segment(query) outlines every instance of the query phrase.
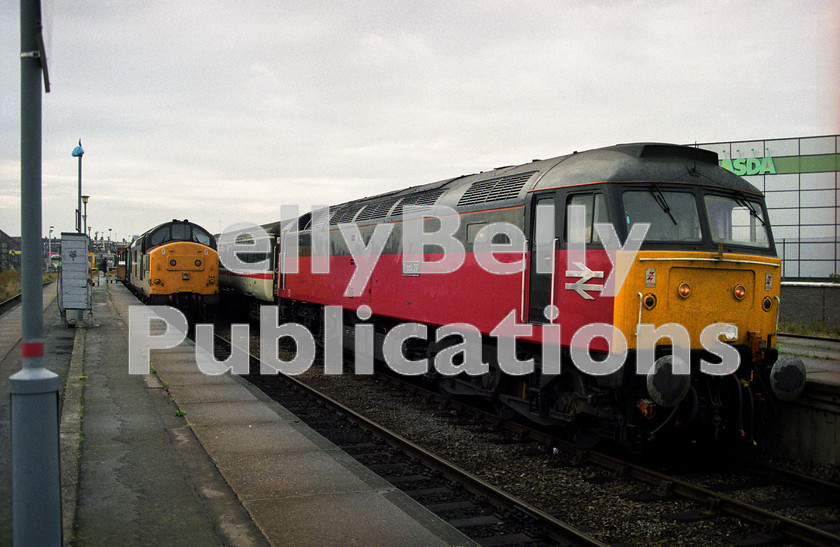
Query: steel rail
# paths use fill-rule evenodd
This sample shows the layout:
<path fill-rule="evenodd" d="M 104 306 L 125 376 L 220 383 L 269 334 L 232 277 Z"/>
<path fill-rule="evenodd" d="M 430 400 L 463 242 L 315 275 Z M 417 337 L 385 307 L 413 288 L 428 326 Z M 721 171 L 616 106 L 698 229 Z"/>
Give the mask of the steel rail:
<path fill-rule="evenodd" d="M 535 525 L 542 527 L 545 534 L 555 541 L 574 545 L 606 547 L 607 545 L 578 530 L 572 526 L 509 494 L 474 475 L 437 456 L 391 430 L 382 426 L 334 399 L 303 382 L 293 377 L 280 374 L 284 380 L 343 414 L 346 418 L 383 439 L 389 444 L 402 450 L 407 454 L 418 459 L 425 465 L 439 471 L 449 480 L 458 482 L 468 491 L 475 495 L 483 496 L 501 508 L 523 511 L 535 519 Z M 231 343 L 216 333 L 215 337 L 227 344 Z M 260 360 L 249 352 L 251 359 Z"/>
<path fill-rule="evenodd" d="M 836 338 L 817 336 L 812 335 L 790 334 L 791 333 L 778 332 L 777 335 L 778 338 L 784 338 L 799 339 L 833 343 L 840 344 L 840 338 Z"/>
<path fill-rule="evenodd" d="M 448 398 L 396 377 L 382 374 L 393 385 L 403 384 L 413 393 L 440 401 L 444 401 L 455 409 L 468 412 L 494 425 L 501 424 L 520 440 L 531 440 L 547 447 L 557 448 L 572 456 L 576 463 L 590 463 L 654 486 L 663 493 L 672 493 L 704 504 L 711 514 L 722 512 L 747 520 L 761 526 L 767 535 L 777 534 L 789 538 L 815 545 L 835 546 L 840 545 L 840 536 L 757 507 L 691 483 L 603 453 L 583 448 L 545 432 L 523 424 L 502 420 L 494 414 Z M 831 488 L 831 483 L 823 483 Z"/>
<path fill-rule="evenodd" d="M 18 294 L 0 303 L 0 315 L 1 315 L 16 305 L 21 301 L 21 295 L 19 292 Z"/>
<path fill-rule="evenodd" d="M 0 303 L 0 315 L 4 314 L 7 311 L 21 302 L 21 294 L 20 292 L 15 295 L 1 302 Z M 49 285 L 55 281 L 44 281 L 41 287 L 45 287 Z"/>

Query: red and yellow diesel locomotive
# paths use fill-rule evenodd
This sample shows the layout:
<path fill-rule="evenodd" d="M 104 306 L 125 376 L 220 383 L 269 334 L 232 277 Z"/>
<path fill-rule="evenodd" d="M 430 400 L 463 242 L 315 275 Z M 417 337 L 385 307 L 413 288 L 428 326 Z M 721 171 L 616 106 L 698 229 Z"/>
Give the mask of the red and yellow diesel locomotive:
<path fill-rule="evenodd" d="M 250 261 L 266 260 L 260 271 L 221 274 L 224 286 L 262 302 L 277 304 L 284 320 L 296 322 L 323 337 L 325 307 L 340 308 L 344 347 L 353 348 L 357 324 L 373 324 L 375 356 L 385 360 L 401 324 L 421 325 L 397 341 L 401 363 L 427 363 L 425 373 L 448 393 L 486 397 L 505 415 L 519 414 L 544 425 L 564 427 L 582 442 L 606 439 L 635 448 L 655 438 L 681 436 L 694 440 L 736 438 L 751 441 L 764 403 L 773 398 L 793 399 L 804 387 L 804 368 L 797 358 L 779 357 L 775 348 L 781 272 L 763 198 L 754 185 L 719 166 L 715 152 L 655 142 L 612 146 L 446 180 L 337 205 L 322 217 L 308 213 L 291 222 L 268 225 L 265 246 Z M 446 273 L 432 273 L 446 256 L 445 240 L 420 240 L 420 248 L 405 249 L 409 206 L 421 217 L 423 235 L 451 229 L 450 237 L 462 251 L 457 267 Z M 466 356 L 467 340 L 477 336 L 482 374 L 474 374 L 475 356 Z M 529 367 L 512 372 L 500 356 Z M 360 281 L 353 276 L 364 267 L 370 276 Z M 290 257 L 298 262 L 297 273 L 289 273 Z M 431 366 L 443 357 L 449 367 Z M 417 206 L 430 208 L 429 214 L 417 213 Z"/>
<path fill-rule="evenodd" d="M 219 263 L 215 237 L 203 228 L 186 220 L 173 220 L 150 229 L 132 242 L 126 253 L 126 283 L 151 305 L 168 305 L 178 308 L 194 317 L 212 317 L 219 300 L 218 269 Z"/>

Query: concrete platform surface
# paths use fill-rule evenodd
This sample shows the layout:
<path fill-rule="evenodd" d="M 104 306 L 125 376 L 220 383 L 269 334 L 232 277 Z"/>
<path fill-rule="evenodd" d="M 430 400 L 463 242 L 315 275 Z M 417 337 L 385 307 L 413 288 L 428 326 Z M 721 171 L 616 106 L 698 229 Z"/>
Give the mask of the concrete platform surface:
<path fill-rule="evenodd" d="M 172 349 L 151 351 L 149 375 L 128 374 L 129 337 L 128 333 L 129 307 L 141 305 L 121 284 L 106 284 L 93 288 L 93 324 L 63 329 L 52 297 L 45 293 L 45 346 L 57 356 L 48 366 L 61 375 L 61 385 L 66 385 L 62 411 L 62 487 L 65 544 L 265 545 L 470 545 L 469 539 L 351 458 L 242 379 L 232 375 L 206 376 L 195 365 L 195 348 L 189 340 Z M 0 447 L 0 474 L 3 498 L 0 508 L 0 546 L 11 543 L 9 452 L 7 440 Z M 12 333 L 0 337 L 3 382 L 0 388 L 7 390 L 7 377 L 21 368 L 19 344 Z M 0 426 L 4 439 L 8 439 L 8 395 L 0 403 Z"/>
<path fill-rule="evenodd" d="M 781 336 L 778 345 L 779 352 L 801 356 L 807 372 L 807 379 L 806 391 L 832 391 L 840 394 L 840 342 L 787 337 Z"/>

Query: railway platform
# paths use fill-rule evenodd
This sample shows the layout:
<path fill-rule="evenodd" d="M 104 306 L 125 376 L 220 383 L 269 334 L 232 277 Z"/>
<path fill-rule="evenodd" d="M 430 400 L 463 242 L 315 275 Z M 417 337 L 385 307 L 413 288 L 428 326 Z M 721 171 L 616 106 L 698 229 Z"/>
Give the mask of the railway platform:
<path fill-rule="evenodd" d="M 840 465 L 840 343 L 785 336 L 781 336 L 778 345 L 780 351 L 801 356 L 807 372 L 807 382 L 801 396 L 793 401 L 777 404 L 774 409 L 774 418 L 768 434 L 765 450 L 769 455 L 821 464 Z"/>
<path fill-rule="evenodd" d="M 61 400 L 62 493 L 65 543 L 77 544 L 244 545 L 333 544 L 471 545 L 469 539 L 351 458 L 243 380 L 233 375 L 206 376 L 196 367 L 194 346 L 188 341 L 172 349 L 151 351 L 151 374 L 131 376 L 128 371 L 128 308 L 140 304 L 121 284 L 101 284 L 93 289 L 93 324 L 63 329 L 56 309 L 54 285 L 44 288 L 46 366 L 60 375 L 64 391 Z M 11 544 L 11 492 L 8 402 L 8 376 L 20 369 L 19 322 L 14 309 L 0 318 L 0 354 L 2 373 L 0 400 L 0 479 L 0 544 Z"/>

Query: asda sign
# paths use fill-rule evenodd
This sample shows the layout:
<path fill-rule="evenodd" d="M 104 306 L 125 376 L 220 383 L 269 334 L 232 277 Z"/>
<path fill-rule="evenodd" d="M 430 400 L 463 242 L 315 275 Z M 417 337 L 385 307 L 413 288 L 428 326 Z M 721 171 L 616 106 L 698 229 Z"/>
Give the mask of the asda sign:
<path fill-rule="evenodd" d="M 719 161 L 720 166 L 740 176 L 753 175 L 775 174 L 777 173 L 772 156 L 764 158 L 754 158 L 724 159 Z"/>

